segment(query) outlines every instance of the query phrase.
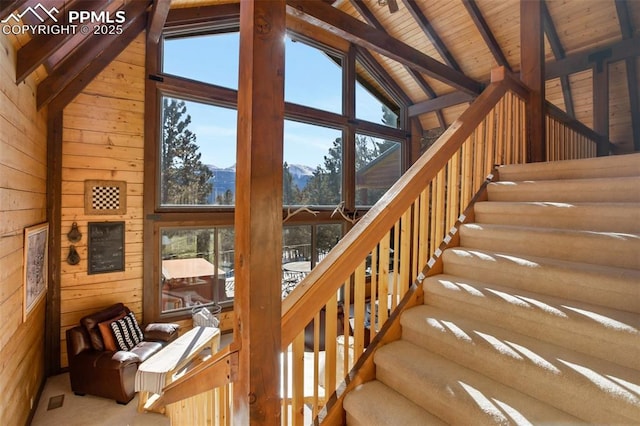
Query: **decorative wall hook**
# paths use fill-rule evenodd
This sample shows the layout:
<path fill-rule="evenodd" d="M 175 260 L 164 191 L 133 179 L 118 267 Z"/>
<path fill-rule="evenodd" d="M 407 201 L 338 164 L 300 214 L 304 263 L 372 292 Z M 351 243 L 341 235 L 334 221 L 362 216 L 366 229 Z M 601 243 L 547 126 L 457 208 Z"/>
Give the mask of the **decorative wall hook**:
<path fill-rule="evenodd" d="M 69 241 L 75 243 L 76 243 L 80 241 L 82 237 L 82 233 L 79 231 L 78 226 L 76 222 L 73 222 L 72 227 L 68 234 L 67 235 Z"/>
<path fill-rule="evenodd" d="M 68 257 L 67 255 L 67 263 L 71 265 L 77 265 L 80 261 L 80 256 L 76 250 L 74 245 L 70 245 Z"/>

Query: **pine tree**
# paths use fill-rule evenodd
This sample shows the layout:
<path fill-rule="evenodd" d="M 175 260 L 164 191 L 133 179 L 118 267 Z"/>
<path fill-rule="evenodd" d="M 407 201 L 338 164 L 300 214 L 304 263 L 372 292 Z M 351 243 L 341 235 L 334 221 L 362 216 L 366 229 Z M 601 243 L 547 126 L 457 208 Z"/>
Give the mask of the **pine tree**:
<path fill-rule="evenodd" d="M 198 145 L 196 141 L 196 135 L 188 129 L 192 117 L 186 113 L 186 103 L 175 99 L 165 98 L 163 102 L 163 140 L 161 154 L 162 169 L 161 198 L 163 204 L 189 204 L 194 205 L 205 204 L 213 188 L 210 180 L 213 175 L 207 166 L 202 163 Z"/>
<path fill-rule="evenodd" d="M 342 176 L 342 138 L 336 138 L 333 142 L 333 146 L 329 149 L 328 154 L 324 156 L 324 164 L 317 166 L 302 193 L 302 204 L 309 205 L 335 205 L 339 204 L 341 200 Z"/>
<path fill-rule="evenodd" d="M 293 181 L 293 177 L 290 172 L 288 163 L 285 161 L 283 165 L 283 205 L 296 205 L 299 201 L 297 195 L 297 185 L 295 185 Z"/>

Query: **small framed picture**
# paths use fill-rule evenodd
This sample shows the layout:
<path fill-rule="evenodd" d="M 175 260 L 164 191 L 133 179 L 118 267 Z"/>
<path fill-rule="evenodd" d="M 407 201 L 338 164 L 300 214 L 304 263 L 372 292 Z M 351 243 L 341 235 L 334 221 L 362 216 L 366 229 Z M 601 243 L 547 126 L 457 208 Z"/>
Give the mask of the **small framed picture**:
<path fill-rule="evenodd" d="M 125 181 L 93 180 L 85 180 L 85 215 L 119 215 L 126 214 L 126 199 L 127 187 Z"/>
<path fill-rule="evenodd" d="M 25 233 L 23 257 L 24 273 L 23 285 L 24 291 L 23 318 L 24 322 L 37 304 L 45 297 L 48 281 L 48 239 L 49 223 L 45 223 L 38 225 L 26 228 Z"/>

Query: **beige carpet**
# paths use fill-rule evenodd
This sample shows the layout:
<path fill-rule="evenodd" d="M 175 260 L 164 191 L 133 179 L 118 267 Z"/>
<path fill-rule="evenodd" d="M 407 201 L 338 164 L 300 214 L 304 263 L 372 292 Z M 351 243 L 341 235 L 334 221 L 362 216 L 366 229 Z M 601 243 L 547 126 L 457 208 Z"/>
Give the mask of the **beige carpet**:
<path fill-rule="evenodd" d="M 39 402 L 36 413 L 32 422 L 31 426 L 47 426 L 51 425 L 60 426 L 98 426 L 102 425 L 117 426 L 155 426 L 170 425 L 169 419 L 162 415 L 154 413 L 137 413 L 138 395 L 128 405 L 121 405 L 112 400 L 87 395 L 83 397 L 74 395 L 70 388 L 69 375 L 66 373 L 50 377 L 47 381 Z M 64 394 L 62 406 L 58 408 L 48 409 L 50 399 Z"/>

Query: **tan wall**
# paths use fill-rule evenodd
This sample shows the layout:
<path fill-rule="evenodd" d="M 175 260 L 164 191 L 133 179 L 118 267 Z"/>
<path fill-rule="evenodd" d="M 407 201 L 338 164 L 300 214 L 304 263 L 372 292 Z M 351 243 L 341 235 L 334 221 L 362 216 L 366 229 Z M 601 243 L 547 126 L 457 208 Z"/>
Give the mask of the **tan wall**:
<path fill-rule="evenodd" d="M 28 418 L 32 400 L 34 401 L 44 377 L 44 343 L 45 303 L 38 303 L 23 322 L 23 252 L 24 228 L 46 221 L 46 181 L 47 177 L 46 136 L 46 110 L 36 111 L 35 92 L 36 82 L 30 77 L 24 84 L 15 85 L 16 52 L 13 41 L 0 33 L 0 390 L 0 425 L 25 424 Z"/>
<path fill-rule="evenodd" d="M 61 254 L 61 367 L 68 366 L 65 332 L 68 328 L 78 325 L 80 317 L 116 302 L 123 302 L 135 313 L 138 320 L 142 320 L 143 212 L 144 107 L 144 75 L 145 53 L 144 34 L 141 34 L 133 43 L 98 75 L 64 110 L 63 123 L 62 195 L 61 232 L 63 236 Z M 87 223 L 104 221 L 125 221 L 125 271 L 88 275 L 87 270 Z M 114 180 L 127 182 L 126 213 L 121 215 L 86 215 L 84 207 L 84 180 Z M 82 240 L 75 245 L 82 261 L 76 265 L 69 265 L 66 261 L 70 244 L 65 236 L 71 228 L 73 222 L 77 222 L 82 235 Z"/>

